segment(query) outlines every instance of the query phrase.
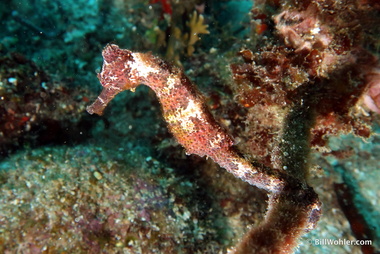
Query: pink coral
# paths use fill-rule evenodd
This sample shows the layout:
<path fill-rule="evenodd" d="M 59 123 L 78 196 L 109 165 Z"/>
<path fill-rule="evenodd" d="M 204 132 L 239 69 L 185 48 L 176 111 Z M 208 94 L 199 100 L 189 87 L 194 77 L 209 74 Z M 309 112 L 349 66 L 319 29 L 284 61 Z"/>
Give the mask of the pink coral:
<path fill-rule="evenodd" d="M 369 87 L 367 92 L 364 96 L 364 102 L 367 107 L 374 112 L 379 113 L 380 115 L 380 68 L 375 68 L 374 70 L 370 72 L 367 76 L 367 82 L 369 83 Z"/>

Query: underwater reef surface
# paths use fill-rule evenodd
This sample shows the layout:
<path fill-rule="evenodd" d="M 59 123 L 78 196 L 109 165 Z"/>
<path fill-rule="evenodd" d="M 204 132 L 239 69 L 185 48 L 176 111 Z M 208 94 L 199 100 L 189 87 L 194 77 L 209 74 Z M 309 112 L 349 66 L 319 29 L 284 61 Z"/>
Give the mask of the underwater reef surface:
<path fill-rule="evenodd" d="M 146 87 L 117 96 L 101 117 L 89 115 L 85 110 L 97 96 L 101 87 L 96 77 L 102 65 L 102 50 L 109 42 L 137 52 L 151 52 L 183 70 L 203 94 L 202 98 L 214 117 L 232 137 L 237 150 L 250 162 L 291 173 L 292 165 L 305 169 L 298 176 L 314 189 L 322 203 L 322 213 L 316 228 L 299 238 L 294 253 L 377 253 L 380 249 L 380 162 L 380 94 L 379 86 L 380 4 L 375 0 L 319 1 L 263 1 L 170 0 L 14 1 L 0 2 L 0 161 L 0 253 L 232 253 L 248 231 L 260 225 L 269 209 L 267 193 L 232 176 L 210 159 L 187 154 L 168 130 L 154 92 Z M 372 240 L 371 245 L 354 245 L 338 241 Z M 298 152 L 303 160 L 295 161 Z"/>
<path fill-rule="evenodd" d="M 198 168 L 192 169 L 185 166 L 173 168 L 161 163 L 159 159 L 140 154 L 137 149 L 110 148 L 94 145 L 89 146 L 79 145 L 74 147 L 62 146 L 47 146 L 31 150 L 18 151 L 0 164 L 1 196 L 0 194 L 1 253 L 13 253 L 19 251 L 55 253 L 69 252 L 82 253 L 224 253 L 240 239 L 248 227 L 258 223 L 263 219 L 266 207 L 266 195 L 255 188 L 240 181 L 209 162 L 187 162 Z M 317 159 L 328 173 L 320 172 L 313 180 L 324 204 L 324 213 L 316 229 L 307 234 L 302 239 L 295 253 L 323 253 L 328 252 L 343 253 L 347 251 L 354 253 L 361 253 L 360 246 L 328 245 L 311 244 L 309 240 L 322 239 L 342 239 L 355 240 L 349 224 L 339 205 L 334 190 L 334 183 L 349 176 L 349 187 L 355 190 L 355 201 L 364 217 L 370 225 L 376 225 L 379 214 L 379 188 L 377 170 L 378 166 L 377 157 L 380 150 L 380 143 L 378 139 L 370 145 L 359 139 L 347 137 L 337 148 L 346 149 L 354 147 L 356 154 L 347 159 L 329 162 L 323 158 Z M 344 177 L 335 169 L 339 165 L 346 168 Z"/>
<path fill-rule="evenodd" d="M 261 215 L 265 208 L 256 198 L 262 198 L 262 194 L 258 194 L 248 186 L 244 188 L 234 188 L 234 194 L 230 195 L 223 190 L 218 194 L 231 198 L 236 198 L 233 205 L 221 199 L 214 199 L 217 186 L 207 186 L 187 177 L 174 174 L 175 169 L 163 165 L 155 158 L 143 156 L 133 151 L 124 151 L 122 158 L 114 155 L 122 150 L 105 150 L 100 147 L 82 145 L 73 147 L 46 147 L 17 153 L 1 163 L 1 186 L 0 214 L 1 228 L 1 253 L 15 253 L 19 252 L 38 253 L 44 252 L 49 253 L 169 253 L 217 253 L 226 249 L 234 235 L 239 235 L 249 221 L 235 219 L 242 213 L 235 205 L 246 206 L 244 202 L 248 200 L 250 211 L 260 211 Z M 227 203 L 223 212 L 218 202 Z M 230 219 L 225 218 L 225 213 L 234 214 Z"/>

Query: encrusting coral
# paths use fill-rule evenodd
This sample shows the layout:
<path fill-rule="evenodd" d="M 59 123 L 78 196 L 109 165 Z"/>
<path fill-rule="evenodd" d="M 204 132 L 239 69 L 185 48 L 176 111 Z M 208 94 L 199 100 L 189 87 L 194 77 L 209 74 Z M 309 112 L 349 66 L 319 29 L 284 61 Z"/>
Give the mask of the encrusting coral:
<path fill-rule="evenodd" d="M 80 135 L 74 134 L 82 131 L 90 123 L 84 119 L 83 114 L 87 101 L 87 97 L 81 95 L 79 90 L 75 90 L 67 87 L 67 83 L 55 80 L 43 70 L 37 67 L 35 63 L 19 53 L 12 53 L 0 57 L 0 158 L 10 153 L 17 148 L 27 144 L 31 145 L 44 144 L 58 142 L 65 142 L 70 135 L 74 135 L 78 140 Z"/>
<path fill-rule="evenodd" d="M 250 163 L 235 150 L 232 139 L 222 127 L 216 122 L 204 103 L 203 97 L 179 68 L 170 65 L 150 54 L 138 53 L 120 49 L 117 45 L 109 44 L 103 51 L 104 61 L 102 71 L 98 77 L 104 89 L 97 99 L 87 110 L 91 114 L 95 113 L 101 115 L 109 102 L 119 93 L 125 90 L 133 90 L 141 84 L 146 84 L 155 92 L 161 104 L 163 115 L 171 132 L 177 140 L 186 150 L 187 154 L 195 154 L 210 157 L 229 172 L 249 183 L 267 191 L 270 193 L 269 209 L 264 223 L 247 234 L 247 238 L 236 248 L 237 253 L 257 252 L 260 248 L 263 253 L 285 251 L 291 251 L 296 244 L 298 238 L 302 233 L 315 227 L 320 215 L 320 203 L 316 194 L 306 183 L 304 178 L 299 178 L 281 171 Z M 264 241 L 269 233 L 272 242 Z"/>

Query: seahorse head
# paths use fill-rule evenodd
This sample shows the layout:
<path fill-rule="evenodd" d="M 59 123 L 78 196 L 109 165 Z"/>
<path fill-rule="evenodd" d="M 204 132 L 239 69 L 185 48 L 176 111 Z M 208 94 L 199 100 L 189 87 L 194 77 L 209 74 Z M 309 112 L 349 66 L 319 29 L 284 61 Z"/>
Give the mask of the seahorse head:
<path fill-rule="evenodd" d="M 139 83 L 139 81 L 135 79 L 133 73 L 131 73 L 131 66 L 134 62 L 133 54 L 130 50 L 120 49 L 116 44 L 108 44 L 104 49 L 102 53 L 104 59 L 103 64 L 102 71 L 98 74 L 98 78 L 103 87 L 106 88 L 118 90 L 123 90 L 134 89 Z"/>
<path fill-rule="evenodd" d="M 103 112 L 108 103 L 119 93 L 125 90 L 131 89 L 135 89 L 139 84 L 139 80 L 136 79 L 135 76 L 131 70 L 133 69 L 132 65 L 134 61 L 133 53 L 128 50 L 121 49 L 116 45 L 110 44 L 105 47 L 102 53 L 104 59 L 102 69 L 102 71 L 98 74 L 98 78 L 103 87 L 103 89 L 101 93 L 98 97 L 93 104 L 87 107 L 87 111 L 91 114 L 95 113 L 101 116 Z"/>

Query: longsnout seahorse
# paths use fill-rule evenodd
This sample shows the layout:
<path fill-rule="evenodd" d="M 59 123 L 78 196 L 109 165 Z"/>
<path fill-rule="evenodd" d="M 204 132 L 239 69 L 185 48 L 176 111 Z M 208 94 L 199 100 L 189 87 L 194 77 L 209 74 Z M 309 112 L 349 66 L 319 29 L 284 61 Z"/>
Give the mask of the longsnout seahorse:
<path fill-rule="evenodd" d="M 141 84 L 145 84 L 155 92 L 161 105 L 163 116 L 170 131 L 176 139 L 185 149 L 187 154 L 194 154 L 208 157 L 234 175 L 250 184 L 269 192 L 269 203 L 268 210 L 265 220 L 257 230 L 254 229 L 250 231 L 237 249 L 237 253 L 257 253 L 252 246 L 263 247 L 261 240 L 272 234 L 273 241 L 268 248 L 275 250 L 290 251 L 296 246 L 298 237 L 306 230 L 312 229 L 320 217 L 320 203 L 317 195 L 311 187 L 283 171 L 253 164 L 240 155 L 235 146 L 232 138 L 226 131 L 214 118 L 206 106 L 202 95 L 185 75 L 181 69 L 171 65 L 149 53 L 137 53 L 120 48 L 116 45 L 110 44 L 105 47 L 102 54 L 104 59 L 102 71 L 97 75 L 104 89 L 93 104 L 87 108 L 88 113 L 101 115 L 109 102 L 119 93 L 125 90 L 133 91 Z M 252 241 L 258 242 L 253 245 Z M 277 231 L 273 229 L 277 227 Z"/>

